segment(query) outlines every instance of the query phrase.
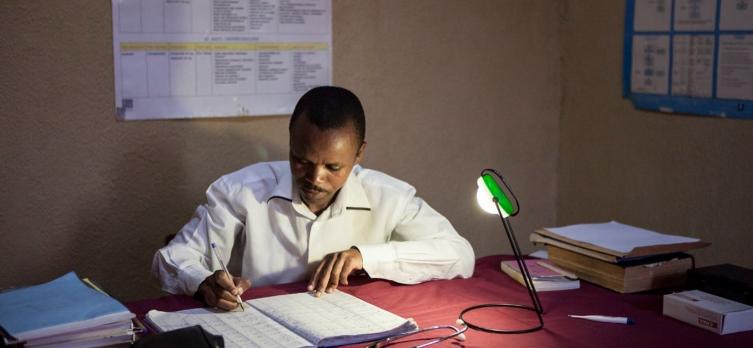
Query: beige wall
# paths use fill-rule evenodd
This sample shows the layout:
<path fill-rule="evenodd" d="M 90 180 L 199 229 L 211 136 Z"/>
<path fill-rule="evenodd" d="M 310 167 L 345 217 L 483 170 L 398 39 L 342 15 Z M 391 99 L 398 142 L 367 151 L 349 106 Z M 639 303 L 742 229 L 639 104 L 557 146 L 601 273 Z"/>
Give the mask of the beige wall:
<path fill-rule="evenodd" d="M 478 256 L 509 252 L 496 219 L 481 214 L 472 203 L 475 177 L 484 166 L 501 169 L 522 201 L 522 214 L 513 220 L 520 241 L 535 227 L 613 219 L 666 232 L 700 237 L 714 244 L 696 253 L 700 264 L 731 262 L 753 268 L 750 233 L 753 228 L 753 122 L 637 111 L 621 97 L 623 1 L 337 1 L 334 5 L 334 83 L 351 88 L 361 97 L 367 112 L 367 165 L 414 183 L 422 196 L 447 217 L 473 244 Z M 230 119 L 118 122 L 114 120 L 110 2 L 98 0 L 54 1 L 0 1 L 0 224 L 0 288 L 42 282 L 69 270 L 93 278 L 124 300 L 160 294 L 149 273 L 150 258 L 166 234 L 175 232 L 203 200 L 203 191 L 217 176 L 257 161 L 287 158 L 287 116 Z"/>
<path fill-rule="evenodd" d="M 569 1 L 564 16 L 562 38 L 563 48 L 563 95 L 558 183 L 557 224 L 615 220 L 664 232 L 698 237 L 713 243 L 711 247 L 695 252 L 699 265 L 733 263 L 753 268 L 753 148 L 753 121 L 666 114 L 635 110 L 629 101 L 621 99 L 621 77 L 624 7 L 623 1 Z"/>
<path fill-rule="evenodd" d="M 99 282 L 117 297 L 127 300 L 161 294 L 149 273 L 151 258 L 165 235 L 177 231 L 204 199 L 203 191 L 217 176 L 257 161 L 287 159 L 287 116 L 230 119 L 117 122 L 114 117 L 111 17 L 110 0 L 47 1 L 41 0 L 0 1 L 0 225 L 0 288 L 43 282 L 72 269 Z M 478 256 L 509 252 L 497 219 L 479 212 L 474 206 L 475 178 L 483 167 L 500 168 L 522 201 L 522 214 L 513 221 L 520 241 L 535 227 L 554 225 L 560 106 L 560 3 L 556 1 L 339 1 L 334 1 L 334 82 L 353 89 L 362 99 L 367 113 L 367 150 L 365 166 L 379 169 L 415 184 L 420 195 L 451 220 L 458 230 L 472 242 Z"/>

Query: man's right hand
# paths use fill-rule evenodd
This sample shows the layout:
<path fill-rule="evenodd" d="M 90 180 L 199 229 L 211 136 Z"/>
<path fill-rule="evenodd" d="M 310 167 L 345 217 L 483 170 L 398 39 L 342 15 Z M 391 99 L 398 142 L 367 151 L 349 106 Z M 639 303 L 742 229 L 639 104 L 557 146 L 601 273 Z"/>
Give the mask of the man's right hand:
<path fill-rule="evenodd" d="M 237 295 L 242 295 L 247 289 L 251 287 L 251 282 L 247 279 L 239 277 L 230 278 L 227 273 L 222 270 L 218 270 L 206 278 L 199 286 L 197 293 L 198 297 L 204 301 L 207 305 L 229 311 L 235 309 L 238 305 L 236 298 Z"/>

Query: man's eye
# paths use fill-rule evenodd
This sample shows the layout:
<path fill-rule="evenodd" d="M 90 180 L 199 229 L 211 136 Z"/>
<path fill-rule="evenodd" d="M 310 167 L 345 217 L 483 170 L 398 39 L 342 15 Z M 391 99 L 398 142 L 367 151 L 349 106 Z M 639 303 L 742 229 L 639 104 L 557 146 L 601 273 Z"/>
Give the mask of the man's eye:
<path fill-rule="evenodd" d="M 341 170 L 341 167 L 339 166 L 327 166 L 327 168 L 330 172 L 331 171 L 335 172 Z"/>

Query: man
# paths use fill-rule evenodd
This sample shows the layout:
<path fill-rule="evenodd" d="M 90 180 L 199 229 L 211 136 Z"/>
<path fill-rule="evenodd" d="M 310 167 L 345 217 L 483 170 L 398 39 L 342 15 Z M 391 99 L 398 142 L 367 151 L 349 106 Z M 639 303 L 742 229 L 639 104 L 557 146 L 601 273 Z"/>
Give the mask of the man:
<path fill-rule="evenodd" d="M 450 223 L 415 194 L 414 187 L 383 173 L 359 167 L 366 148 L 364 111 L 358 98 L 348 90 L 337 87 L 318 87 L 307 92 L 297 103 L 289 124 L 290 142 L 289 162 L 258 163 L 222 177 L 212 184 L 207 191 L 207 203 L 198 207 L 193 217 L 167 246 L 157 251 L 153 263 L 153 272 L 160 280 L 164 290 L 173 293 L 193 294 L 209 305 L 229 310 L 237 306 L 235 298 L 251 286 L 291 282 L 309 279 L 308 289 L 320 296 L 348 283 L 348 275 L 363 270 L 371 277 L 412 284 L 428 280 L 470 276 L 473 272 L 474 254 L 470 244 L 456 232 Z M 218 262 L 231 265 L 230 272 L 241 276 L 231 279 Z M 220 252 L 215 255 L 210 246 L 212 242 Z"/>

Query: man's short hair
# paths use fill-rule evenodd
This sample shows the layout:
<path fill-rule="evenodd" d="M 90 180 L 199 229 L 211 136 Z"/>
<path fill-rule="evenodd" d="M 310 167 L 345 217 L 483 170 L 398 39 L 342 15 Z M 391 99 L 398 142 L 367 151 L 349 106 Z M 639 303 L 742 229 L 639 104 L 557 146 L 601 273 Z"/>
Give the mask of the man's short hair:
<path fill-rule="evenodd" d="M 365 136 L 365 117 L 363 108 L 357 96 L 353 93 L 345 88 L 332 86 L 324 86 L 311 89 L 302 96 L 297 103 L 290 120 L 289 129 L 292 133 L 292 128 L 297 119 L 305 115 L 309 122 L 315 125 L 321 130 L 336 129 L 352 124 L 358 137 L 358 147 L 363 144 Z"/>

